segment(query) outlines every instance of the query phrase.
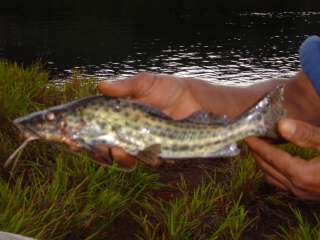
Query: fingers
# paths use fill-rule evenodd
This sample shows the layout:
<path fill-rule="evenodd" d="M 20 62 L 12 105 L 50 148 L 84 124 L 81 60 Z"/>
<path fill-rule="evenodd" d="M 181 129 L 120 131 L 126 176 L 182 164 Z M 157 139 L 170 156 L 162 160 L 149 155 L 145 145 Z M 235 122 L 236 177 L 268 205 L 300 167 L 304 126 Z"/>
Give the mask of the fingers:
<path fill-rule="evenodd" d="M 98 90 L 102 93 L 109 96 L 120 97 L 131 97 L 138 98 L 141 96 L 151 88 L 154 83 L 156 79 L 154 74 L 148 73 L 140 73 L 136 75 L 127 79 L 114 82 L 110 82 L 106 81 L 102 82 L 98 85 Z"/>
<path fill-rule="evenodd" d="M 305 200 L 319 200 L 320 198 L 320 194 L 315 193 L 311 191 L 305 191 L 298 188 L 294 186 L 289 187 L 283 184 L 277 180 L 273 178 L 269 175 L 266 175 L 266 180 L 272 185 L 284 191 L 290 192 L 300 199 Z"/>
<path fill-rule="evenodd" d="M 96 147 L 96 151 L 92 154 L 95 154 L 93 155 L 95 159 L 102 162 L 102 164 L 107 157 L 110 162 L 113 161 L 117 162 L 120 168 L 127 169 L 133 169 L 137 164 L 137 159 L 127 153 L 119 147 L 113 147 L 111 148 L 106 145 L 102 144 Z M 105 163 L 108 164 L 109 162 Z"/>
<path fill-rule="evenodd" d="M 309 189 L 309 186 L 305 185 L 302 180 L 301 182 L 297 181 L 297 177 L 289 178 L 291 177 L 286 177 L 286 175 L 279 172 L 270 165 L 262 158 L 258 155 L 254 154 L 256 160 L 258 165 L 259 165 L 265 174 L 266 176 L 266 180 L 271 184 L 282 190 L 287 191 L 292 193 L 296 196 L 301 199 L 315 199 L 320 198 L 320 195 L 313 189 Z"/>
<path fill-rule="evenodd" d="M 252 137 L 245 139 L 251 149 L 258 165 L 259 165 L 266 176 L 267 181 L 281 189 L 292 193 L 300 199 L 309 199 L 311 200 L 320 199 L 320 177 L 318 177 L 318 173 L 320 170 L 320 159 L 316 158 L 308 162 L 302 159 L 292 156 L 278 148 L 272 146 L 259 139 Z"/>
<path fill-rule="evenodd" d="M 306 165 L 306 161 L 302 159 L 293 157 L 289 154 L 280 149 L 268 144 L 261 140 L 257 138 L 253 137 L 248 137 L 245 141 L 254 152 L 262 158 L 264 159 L 264 161 L 270 165 L 279 172 L 289 178 L 296 175 L 296 173 L 300 171 L 300 169 L 304 169 Z"/>
<path fill-rule="evenodd" d="M 134 92 L 134 87 L 133 82 L 126 80 L 120 80 L 122 81 L 110 82 L 105 81 L 98 84 L 98 90 L 102 93 L 109 96 L 119 97 L 123 97 L 132 96 Z"/>
<path fill-rule="evenodd" d="M 79 146 L 75 145 L 68 145 L 69 150 L 72 152 L 78 152 L 81 148 Z"/>
<path fill-rule="evenodd" d="M 266 179 L 272 184 L 284 190 L 289 191 L 291 187 L 291 184 L 287 177 L 277 170 L 271 165 L 261 157 L 255 153 L 253 154 L 255 158 L 257 163 L 261 169 L 262 169 L 266 176 Z"/>
<path fill-rule="evenodd" d="M 301 147 L 304 147 L 319 148 L 320 144 L 320 128 L 298 120 L 288 119 L 289 118 L 285 118 L 280 120 L 278 126 L 280 134 L 286 139 L 291 142 Z"/>
<path fill-rule="evenodd" d="M 118 164 L 121 168 L 129 169 L 133 169 L 137 164 L 138 163 L 137 159 L 132 156 L 128 154 L 120 148 L 118 147 L 113 147 L 111 150 L 112 156 L 113 158 Z"/>
<path fill-rule="evenodd" d="M 268 175 L 266 175 L 266 179 L 268 183 L 269 182 L 270 184 L 275 186 L 280 189 L 284 191 L 288 191 L 290 190 L 286 187 L 287 186 L 282 184 L 282 183 Z"/>
<path fill-rule="evenodd" d="M 114 147 L 110 148 L 109 146 L 104 144 L 101 144 L 96 146 L 94 151 L 90 152 L 91 159 L 92 158 L 96 161 L 104 165 L 108 165 L 112 163 L 112 161 L 116 161 L 120 168 L 126 169 L 129 170 L 135 168 L 138 162 L 137 159 L 127 153 L 119 147 Z M 75 144 L 70 144 L 71 142 L 68 145 L 70 151 L 75 152 L 77 152 L 82 149 L 77 145 Z"/>

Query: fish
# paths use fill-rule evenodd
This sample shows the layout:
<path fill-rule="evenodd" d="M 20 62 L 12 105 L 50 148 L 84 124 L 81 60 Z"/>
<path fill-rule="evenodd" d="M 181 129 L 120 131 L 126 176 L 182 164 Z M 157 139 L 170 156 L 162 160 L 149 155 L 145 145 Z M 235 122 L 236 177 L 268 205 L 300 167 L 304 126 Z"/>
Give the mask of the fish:
<path fill-rule="evenodd" d="M 190 116 L 181 120 L 175 120 L 157 109 L 132 99 L 118 98 L 101 95 L 91 96 L 53 107 L 15 119 L 13 122 L 27 140 L 22 145 L 7 161 L 6 165 L 10 164 L 19 151 L 26 146 L 28 142 L 38 139 L 42 139 L 52 142 L 59 142 L 92 152 L 100 152 L 98 146 L 103 145 L 120 147 L 127 153 L 137 158 L 139 163 L 143 163 L 150 166 L 158 166 L 166 159 L 180 160 L 194 158 L 208 158 L 229 157 L 238 155 L 240 151 L 236 143 L 249 136 L 259 136 L 273 138 L 278 138 L 276 127 L 278 121 L 287 114 L 283 104 L 284 84 L 280 84 L 259 100 L 257 104 L 236 118 L 231 118 L 204 111 L 195 112 Z M 135 169 L 136 165 L 131 167 L 119 166 L 119 170 L 130 171 Z M 106 157 L 106 165 L 110 165 L 110 158 Z"/>

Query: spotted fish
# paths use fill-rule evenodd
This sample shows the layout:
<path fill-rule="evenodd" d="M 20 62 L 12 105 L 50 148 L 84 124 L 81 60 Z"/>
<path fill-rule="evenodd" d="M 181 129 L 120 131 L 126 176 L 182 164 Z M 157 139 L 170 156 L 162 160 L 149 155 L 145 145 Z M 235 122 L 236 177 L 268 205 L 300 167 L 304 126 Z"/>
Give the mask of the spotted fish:
<path fill-rule="evenodd" d="M 18 127 L 27 139 L 26 142 L 36 139 L 44 139 L 50 141 L 62 142 L 68 145 L 75 145 L 79 148 L 95 152 L 101 144 L 120 147 L 129 154 L 135 156 L 143 163 L 154 166 L 159 164 L 163 159 L 208 158 L 234 156 L 240 153 L 236 143 L 248 136 L 265 136 L 276 137 L 275 127 L 280 118 L 286 114 L 282 105 L 284 85 L 279 85 L 265 96 L 254 106 L 236 119 L 230 119 L 224 116 L 220 117 L 208 112 L 197 112 L 182 120 L 174 120 L 160 111 L 133 100 L 100 96 L 92 96 L 30 114 L 14 120 L 14 124 Z"/>

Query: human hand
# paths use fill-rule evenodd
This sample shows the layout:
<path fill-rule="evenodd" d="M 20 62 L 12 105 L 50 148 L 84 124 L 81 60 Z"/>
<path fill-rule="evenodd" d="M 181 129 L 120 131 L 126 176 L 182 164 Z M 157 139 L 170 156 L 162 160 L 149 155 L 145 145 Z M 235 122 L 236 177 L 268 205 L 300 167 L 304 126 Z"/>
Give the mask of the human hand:
<path fill-rule="evenodd" d="M 105 95 L 117 97 L 128 97 L 156 108 L 160 110 L 175 119 L 179 119 L 184 118 L 196 111 L 201 109 L 200 104 L 194 99 L 188 83 L 188 80 L 170 75 L 146 73 L 140 73 L 127 79 L 111 83 L 106 81 L 99 84 L 98 87 L 99 91 Z"/>
<path fill-rule="evenodd" d="M 292 156 L 286 152 L 255 137 L 250 137 L 245 140 L 252 151 L 257 163 L 265 174 L 267 181 L 279 188 L 292 193 L 302 199 L 309 199 L 313 200 L 320 199 L 320 156 L 307 161 L 298 157 Z M 285 118 L 287 119 L 281 119 L 278 125 L 279 133 L 287 140 L 301 147 L 320 149 L 320 128 L 301 121 Z"/>

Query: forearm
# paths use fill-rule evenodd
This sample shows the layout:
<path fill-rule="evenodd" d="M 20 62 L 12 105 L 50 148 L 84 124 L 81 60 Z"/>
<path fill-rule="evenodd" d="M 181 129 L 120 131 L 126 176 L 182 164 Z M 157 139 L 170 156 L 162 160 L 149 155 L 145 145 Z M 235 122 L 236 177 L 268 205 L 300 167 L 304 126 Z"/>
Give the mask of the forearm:
<path fill-rule="evenodd" d="M 310 81 L 304 73 L 301 71 L 293 77 L 288 83 L 285 90 L 285 96 L 284 105 L 288 112 L 288 117 L 304 121 L 314 125 L 320 125 L 320 99 Z"/>
<path fill-rule="evenodd" d="M 265 94 L 275 87 L 281 81 L 277 80 L 271 80 L 256 84 L 246 87 L 239 87 L 227 86 L 215 85 L 202 81 L 195 81 L 188 78 L 188 84 L 194 98 L 203 108 L 205 111 L 209 111 L 219 115 L 226 115 L 231 117 L 235 117 L 239 115 L 252 106 L 256 104 L 258 100 L 262 98 Z"/>
<path fill-rule="evenodd" d="M 197 81 L 187 80 L 193 96 L 196 101 L 202 106 L 204 110 L 213 112 L 219 115 L 223 115 L 224 114 L 231 117 L 235 117 L 239 115 L 249 108 L 256 104 L 263 96 L 281 82 L 287 83 L 286 84 L 284 95 L 284 106 L 288 113 L 288 117 L 305 121 L 316 125 L 320 125 L 320 100 L 309 80 L 303 72 L 299 72 L 293 78 L 286 80 L 272 80 L 252 85 L 248 87 L 234 87 L 214 85 L 201 81 L 202 82 Z"/>

